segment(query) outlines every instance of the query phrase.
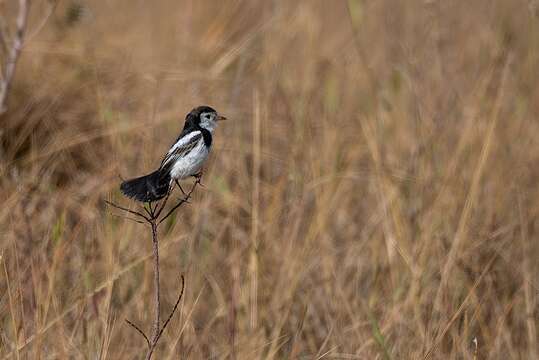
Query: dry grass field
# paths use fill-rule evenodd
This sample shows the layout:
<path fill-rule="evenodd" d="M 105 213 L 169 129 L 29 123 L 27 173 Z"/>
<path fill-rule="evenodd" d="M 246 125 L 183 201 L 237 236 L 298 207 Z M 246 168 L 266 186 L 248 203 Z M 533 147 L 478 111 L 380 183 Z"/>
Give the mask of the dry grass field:
<path fill-rule="evenodd" d="M 180 305 L 153 358 L 159 359 L 539 359 L 539 2 L 519 0 L 392 0 L 216 1 L 174 0 L 60 1 L 41 31 L 31 34 L 47 11 L 47 2 L 32 2 L 28 40 L 21 54 L 5 114 L 0 116 L 0 354 L 1 359 L 140 359 L 147 345 L 123 320 L 127 318 L 150 330 L 153 301 L 151 234 L 146 226 L 127 221 L 103 203 L 108 199 L 127 206 L 136 206 L 118 192 L 120 180 L 153 170 L 178 134 L 187 111 L 200 104 L 212 105 L 231 120 L 220 124 L 203 181 L 205 185 L 160 231 L 163 317 L 175 303 L 183 273 L 187 285 Z M 0 0 L 0 13 L 9 14 L 18 4 L 12 0 Z"/>

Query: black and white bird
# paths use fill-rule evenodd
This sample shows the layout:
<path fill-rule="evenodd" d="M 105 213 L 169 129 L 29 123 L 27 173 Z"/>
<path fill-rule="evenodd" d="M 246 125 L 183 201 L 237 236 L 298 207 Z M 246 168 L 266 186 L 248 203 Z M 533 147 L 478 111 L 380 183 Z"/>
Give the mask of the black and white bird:
<path fill-rule="evenodd" d="M 218 121 L 227 119 L 209 106 L 198 106 L 186 115 L 184 127 L 178 138 L 164 157 L 159 168 L 150 174 L 122 182 L 120 188 L 123 194 L 138 201 L 145 202 L 156 201 L 166 196 L 170 188 L 174 183 L 191 176 L 200 176 L 202 167 L 208 156 L 212 145 L 212 136 Z"/>

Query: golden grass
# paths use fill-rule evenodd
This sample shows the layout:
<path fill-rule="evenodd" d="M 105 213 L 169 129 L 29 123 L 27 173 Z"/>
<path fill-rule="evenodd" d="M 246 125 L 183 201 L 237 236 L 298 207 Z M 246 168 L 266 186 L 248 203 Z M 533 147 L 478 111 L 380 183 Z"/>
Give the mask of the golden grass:
<path fill-rule="evenodd" d="M 212 157 L 205 174 L 205 185 L 161 232 L 163 311 L 172 307 L 184 273 L 187 287 L 178 313 L 165 333 L 154 358 L 311 359 L 531 359 L 538 358 L 539 190 L 539 22 L 534 1 L 485 0 L 471 1 L 189 1 L 91 1 L 79 9 L 67 0 L 60 3 L 48 25 L 24 47 L 6 114 L 0 118 L 0 274 L 0 359 L 139 359 L 146 344 L 122 319 L 129 318 L 147 330 L 151 326 L 152 298 L 151 240 L 148 229 L 112 215 L 102 201 L 108 199 L 127 204 L 118 191 L 119 177 L 136 176 L 155 167 L 182 125 L 184 114 L 198 104 L 210 104 L 231 119 L 218 129 Z M 42 4 L 36 2 L 30 22 L 38 24 Z"/>

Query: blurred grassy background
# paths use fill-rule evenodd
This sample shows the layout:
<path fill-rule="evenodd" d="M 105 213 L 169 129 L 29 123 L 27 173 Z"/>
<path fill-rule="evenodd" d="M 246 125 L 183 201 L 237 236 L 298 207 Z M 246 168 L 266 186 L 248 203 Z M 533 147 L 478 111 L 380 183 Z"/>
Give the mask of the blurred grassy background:
<path fill-rule="evenodd" d="M 390 0 L 366 1 L 209 1 L 62 1 L 42 31 L 25 44 L 6 112 L 0 119 L 0 302 L 0 359 L 138 359 L 146 344 L 123 321 L 126 317 L 149 330 L 152 313 L 151 243 L 148 229 L 112 215 L 103 199 L 129 204 L 118 192 L 119 178 L 138 175 L 155 168 L 179 131 L 186 113 L 196 105 L 210 104 L 231 119 L 218 129 L 203 188 L 197 190 L 192 202 L 161 230 L 163 312 L 172 306 L 180 286 L 179 274 L 186 275 L 186 289 L 180 310 L 165 333 L 155 359 L 313 359 L 538 359 L 539 231 L 539 7 L 536 1 L 504 0 L 448 1 Z M 32 7 L 30 32 L 48 7 L 37 0 Z M 10 0 L 0 3 L 9 13 Z"/>

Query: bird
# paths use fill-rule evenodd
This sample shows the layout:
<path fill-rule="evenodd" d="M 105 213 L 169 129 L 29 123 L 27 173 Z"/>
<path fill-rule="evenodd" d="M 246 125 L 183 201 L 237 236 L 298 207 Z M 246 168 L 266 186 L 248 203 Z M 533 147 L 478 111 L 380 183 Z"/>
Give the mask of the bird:
<path fill-rule="evenodd" d="M 164 157 L 158 169 L 146 175 L 124 181 L 120 185 L 121 192 L 126 196 L 140 202 L 150 202 L 157 201 L 165 197 L 175 183 L 179 185 L 178 181 L 193 176 L 199 179 L 203 165 L 207 159 L 212 145 L 214 131 L 218 122 L 227 119 L 209 106 L 204 105 L 192 109 L 186 116 L 183 129 Z"/>

